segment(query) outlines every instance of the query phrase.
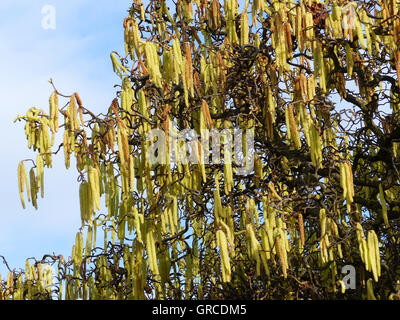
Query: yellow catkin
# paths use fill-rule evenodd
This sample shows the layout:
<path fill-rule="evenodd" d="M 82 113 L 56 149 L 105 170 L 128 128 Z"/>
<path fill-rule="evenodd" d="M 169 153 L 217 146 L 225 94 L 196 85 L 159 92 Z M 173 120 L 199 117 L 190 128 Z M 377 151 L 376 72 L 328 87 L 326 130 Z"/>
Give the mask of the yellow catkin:
<path fill-rule="evenodd" d="M 75 95 L 72 95 L 70 98 L 70 102 L 68 107 L 68 111 L 70 123 L 70 127 L 72 131 L 78 130 L 80 126 L 77 116 L 77 112 L 76 99 Z"/>
<path fill-rule="evenodd" d="M 255 153 L 254 166 L 255 176 L 257 179 L 257 181 L 263 178 L 263 168 L 262 163 L 260 157 L 256 154 Z"/>
<path fill-rule="evenodd" d="M 364 35 L 362 25 L 360 19 L 359 20 L 358 15 L 356 15 L 355 19 L 356 27 L 356 31 L 361 48 L 365 50 L 366 48 L 365 42 L 364 39 Z"/>
<path fill-rule="evenodd" d="M 314 36 L 314 27 L 313 16 L 311 12 L 307 12 L 304 17 L 305 17 L 305 21 L 306 33 L 307 44 L 309 45 L 312 40 L 313 40 Z"/>
<path fill-rule="evenodd" d="M 157 261 L 156 249 L 155 244 L 155 235 L 153 229 L 148 229 L 146 235 L 146 248 L 148 256 L 150 268 L 154 276 L 155 276 L 159 275 L 159 271 Z"/>
<path fill-rule="evenodd" d="M 146 42 L 145 45 L 145 53 L 147 62 L 147 66 L 150 72 L 150 77 L 152 82 L 153 81 L 156 86 L 161 87 L 161 81 L 162 75 L 161 77 L 159 58 L 157 51 L 157 45 L 151 42 Z"/>
<path fill-rule="evenodd" d="M 192 58 L 191 47 L 189 42 L 186 42 L 185 45 L 185 56 L 186 60 L 185 71 L 185 76 L 187 84 L 188 90 L 190 90 L 190 91 L 192 98 L 194 94 L 193 79 L 193 73 Z"/>
<path fill-rule="evenodd" d="M 348 161 L 346 161 L 346 167 L 345 165 L 346 172 L 346 176 L 347 194 L 347 200 L 350 204 L 351 203 L 353 202 L 354 190 L 353 174 L 352 172 L 351 163 Z"/>
<path fill-rule="evenodd" d="M 221 220 L 220 223 L 224 228 L 226 233 L 227 239 L 229 243 L 231 250 L 230 249 L 231 256 L 234 256 L 234 244 L 233 229 L 230 228 L 226 223 Z M 228 207 L 227 209 L 229 209 Z"/>
<path fill-rule="evenodd" d="M 32 167 L 29 173 L 29 177 L 30 189 L 32 201 L 32 205 L 37 209 L 37 191 L 38 191 L 36 178 L 34 170 Z"/>
<path fill-rule="evenodd" d="M 80 207 L 82 226 L 87 220 L 87 215 L 88 217 L 87 210 L 88 206 L 87 205 L 87 201 L 89 201 L 89 199 L 87 199 L 87 195 L 86 188 L 88 186 L 86 182 L 80 184 L 79 191 Z"/>
<path fill-rule="evenodd" d="M 379 242 L 378 238 L 375 232 L 373 234 L 374 239 L 375 253 L 375 254 L 377 269 L 377 274 L 379 278 L 381 275 L 381 261 L 380 257 Z"/>
<path fill-rule="evenodd" d="M 341 280 L 339 280 L 339 282 L 341 289 L 341 293 L 344 294 L 345 294 L 346 288 L 345 283 Z"/>
<path fill-rule="evenodd" d="M 220 196 L 219 189 L 217 189 L 213 191 L 214 197 L 214 214 L 215 218 L 217 221 L 217 223 L 222 215 L 223 215 L 222 208 L 221 200 Z"/>
<path fill-rule="evenodd" d="M 276 198 L 281 201 L 282 199 L 277 193 L 275 189 L 274 184 L 271 182 L 269 182 L 268 185 L 268 187 L 272 194 L 272 196 Z"/>
<path fill-rule="evenodd" d="M 49 99 L 50 109 L 50 116 L 51 128 L 53 132 L 57 132 L 59 124 L 58 123 L 58 96 L 55 90 L 51 95 Z"/>
<path fill-rule="evenodd" d="M 122 165 L 125 173 L 128 168 L 129 164 L 129 153 L 130 155 L 128 136 L 126 128 L 122 125 L 122 122 L 119 122 L 117 133 L 118 135 L 118 140 L 117 138 L 118 143 L 119 153 L 121 163 L 121 167 Z"/>
<path fill-rule="evenodd" d="M 376 300 L 376 298 L 374 294 L 373 287 L 373 281 L 372 279 L 368 279 L 367 282 L 367 299 L 370 300 Z"/>
<path fill-rule="evenodd" d="M 233 188 L 233 180 L 232 169 L 232 165 L 231 163 L 227 163 L 226 161 L 229 156 L 226 154 L 225 154 L 224 173 L 225 180 L 224 189 L 226 195 L 230 194 Z"/>
<path fill-rule="evenodd" d="M 248 38 L 249 32 L 249 24 L 247 12 L 247 7 L 246 5 L 241 15 L 241 19 L 240 32 L 241 30 L 240 37 L 240 45 L 243 46 L 247 44 L 248 44 L 249 40 L 249 36 Z"/>
<path fill-rule="evenodd" d="M 320 209 L 319 217 L 320 219 L 321 235 L 322 238 L 326 233 L 326 227 L 327 221 L 326 212 L 324 208 Z"/>
<path fill-rule="evenodd" d="M 78 265 L 81 263 L 83 254 L 83 237 L 82 232 L 78 232 L 76 236 L 75 247 L 75 258 Z"/>
<path fill-rule="evenodd" d="M 271 259 L 271 243 L 269 235 L 270 231 L 267 226 L 268 222 L 267 220 L 266 223 L 264 226 L 265 227 L 261 229 L 261 236 L 262 246 L 267 260 Z"/>
<path fill-rule="evenodd" d="M 354 64 L 353 57 L 353 52 L 349 44 L 346 41 L 346 56 L 347 72 L 349 77 L 351 78 L 353 73 Z"/>
<path fill-rule="evenodd" d="M 289 22 L 286 22 L 284 26 L 285 36 L 287 51 L 291 56 L 292 50 L 293 52 L 292 43 L 292 39 L 291 26 Z"/>
<path fill-rule="evenodd" d="M 387 208 L 385 199 L 384 192 L 382 185 L 383 184 L 379 184 L 379 195 L 382 208 L 382 214 L 383 220 L 385 224 L 386 227 L 389 227 L 389 224 L 387 212 Z"/>
<path fill-rule="evenodd" d="M 100 210 L 100 196 L 99 179 L 97 169 L 93 167 L 89 167 L 88 174 L 88 179 L 90 187 L 92 200 L 93 202 L 93 209 L 96 210 Z"/>
<path fill-rule="evenodd" d="M 225 282 L 229 282 L 230 280 L 231 268 L 229 258 L 228 248 L 228 244 L 227 239 L 225 234 L 222 230 L 218 230 L 216 235 L 217 239 L 217 245 L 219 246 L 220 250 L 222 264 L 223 272 L 224 276 L 225 274 L 224 281 Z"/>
<path fill-rule="evenodd" d="M 261 246 L 256 237 L 254 232 L 252 223 L 248 223 L 246 227 L 246 229 L 249 241 L 250 254 L 252 258 L 256 260 L 256 274 L 260 276 L 260 271 L 261 261 L 260 256 Z"/>
<path fill-rule="evenodd" d="M 78 93 L 76 91 L 74 94 L 76 101 L 78 104 L 78 106 L 82 108 L 83 106 L 82 101 Z"/>
<path fill-rule="evenodd" d="M 329 261 L 328 255 L 328 251 L 327 249 L 329 245 L 328 235 L 326 233 L 321 239 L 320 243 L 320 247 L 321 257 L 322 263 L 325 263 Z"/>
<path fill-rule="evenodd" d="M 65 165 L 66 169 L 69 169 L 70 165 L 70 156 L 72 151 L 71 148 L 71 137 L 67 129 L 64 131 L 63 140 L 63 147 L 64 151 Z"/>
<path fill-rule="evenodd" d="M 18 183 L 21 201 L 22 205 L 24 209 L 26 208 L 25 205 L 23 194 L 24 190 L 24 185 L 26 186 L 28 198 L 28 201 L 31 201 L 30 192 L 30 188 L 27 174 L 23 161 L 21 161 L 18 166 Z"/>
<path fill-rule="evenodd" d="M 134 162 L 135 164 L 134 158 L 131 154 L 129 158 L 130 162 L 129 172 L 130 176 L 130 191 L 133 192 L 134 192 L 135 188 L 134 189 L 135 173 L 135 169 Z"/>
<path fill-rule="evenodd" d="M 372 271 L 372 268 L 369 256 L 369 252 L 368 243 L 366 239 L 364 237 L 362 240 L 362 250 L 361 250 L 363 257 L 362 255 L 363 262 L 364 260 L 365 266 L 367 271 Z"/>
<path fill-rule="evenodd" d="M 204 118 L 208 124 L 211 129 L 213 129 L 214 128 L 212 120 L 207 102 L 203 99 L 202 102 L 202 106 L 201 111 L 202 109 L 202 114 Z"/>
<path fill-rule="evenodd" d="M 285 279 L 287 278 L 287 262 L 285 258 L 284 250 L 285 250 L 282 246 L 281 242 L 281 237 L 282 236 L 278 235 L 275 240 L 275 244 L 277 253 L 280 260 L 282 271 L 283 274 Z"/>
<path fill-rule="evenodd" d="M 372 230 L 371 229 L 368 233 L 367 239 L 368 247 L 368 252 L 369 264 L 371 267 L 371 271 L 373 275 L 375 282 L 379 281 L 378 280 L 377 264 L 376 261 L 377 261 L 375 256 L 376 254 L 375 242 L 374 233 L 376 233 Z"/>
<path fill-rule="evenodd" d="M 314 123 L 309 126 L 309 132 L 311 143 L 311 158 L 313 163 L 315 167 L 320 167 L 322 162 L 322 147 L 321 138 L 317 128 L 315 124 Z"/>
<path fill-rule="evenodd" d="M 346 181 L 347 181 L 346 175 L 346 171 L 344 163 L 340 163 L 339 167 L 340 169 L 340 184 L 343 190 L 343 198 L 346 198 L 347 194 L 347 185 Z"/>
<path fill-rule="evenodd" d="M 37 178 L 37 184 L 41 191 L 41 196 L 43 199 L 44 195 L 44 165 L 42 156 L 39 154 L 38 154 L 36 162 L 37 172 L 36 174 Z"/>
<path fill-rule="evenodd" d="M 303 218 L 303 216 L 300 212 L 298 215 L 298 219 L 299 229 L 300 239 L 301 247 L 304 247 L 305 241 L 304 223 Z"/>
<path fill-rule="evenodd" d="M 136 231 L 137 239 L 140 243 L 143 243 L 141 228 L 143 221 L 143 216 L 138 212 L 137 208 L 133 207 L 132 209 L 133 213 L 135 227 Z"/>

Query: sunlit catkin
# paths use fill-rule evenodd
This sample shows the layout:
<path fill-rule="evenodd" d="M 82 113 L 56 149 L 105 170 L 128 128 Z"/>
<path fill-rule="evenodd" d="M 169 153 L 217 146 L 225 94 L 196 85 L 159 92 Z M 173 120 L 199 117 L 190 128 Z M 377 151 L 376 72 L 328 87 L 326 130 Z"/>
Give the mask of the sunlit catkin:
<path fill-rule="evenodd" d="M 225 282 L 229 282 L 230 280 L 230 276 L 231 270 L 229 258 L 228 248 L 228 244 L 225 233 L 221 230 L 218 230 L 216 234 L 217 242 L 217 244 L 220 249 L 221 259 L 222 265 L 223 271 L 222 269 L 223 275 L 223 281 Z"/>
<path fill-rule="evenodd" d="M 22 205 L 24 209 L 26 208 L 23 195 L 24 189 L 24 185 L 26 185 L 27 193 L 28 197 L 28 201 L 30 201 L 30 190 L 28 178 L 27 174 L 23 161 L 21 161 L 18 166 L 18 182 L 20 197 Z"/>
<path fill-rule="evenodd" d="M 51 125 L 50 127 L 53 132 L 57 132 L 59 128 L 58 119 L 58 96 L 56 92 L 54 91 L 51 95 L 49 99 L 50 109 L 49 116 L 50 114 L 50 121 Z"/>
<path fill-rule="evenodd" d="M 386 200 L 385 199 L 385 194 L 383 190 L 382 184 L 379 184 L 379 196 L 382 208 L 382 217 L 385 224 L 385 226 L 389 228 L 389 224 L 387 212 Z"/>
<path fill-rule="evenodd" d="M 285 249 L 282 245 L 281 235 L 277 235 L 275 239 L 275 243 L 277 254 L 279 258 L 282 270 L 283 275 L 286 280 L 287 277 L 287 265 Z"/>

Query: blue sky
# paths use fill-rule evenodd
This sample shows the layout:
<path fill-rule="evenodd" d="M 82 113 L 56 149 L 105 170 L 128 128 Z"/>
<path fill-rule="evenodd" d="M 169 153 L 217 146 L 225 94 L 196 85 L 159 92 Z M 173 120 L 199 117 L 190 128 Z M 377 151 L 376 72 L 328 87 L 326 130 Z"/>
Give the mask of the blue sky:
<path fill-rule="evenodd" d="M 113 85 L 121 82 L 113 72 L 109 55 L 114 50 L 123 53 L 123 32 L 122 23 L 131 3 L 131 0 L 119 0 L 115 1 L 99 0 L 40 1 L 36 0 L 0 0 L 0 39 L 2 39 L 2 49 L 0 53 L 0 91 L 1 101 L 0 132 L 0 170 L 1 174 L 0 191 L 0 254 L 6 257 L 11 268 L 24 268 L 25 259 L 29 257 L 41 258 L 45 253 L 54 253 L 69 256 L 80 224 L 79 202 L 77 176 L 72 162 L 70 171 L 65 170 L 63 152 L 54 157 L 53 169 L 45 169 L 45 199 L 39 199 L 39 207 L 37 211 L 28 203 L 26 211 L 22 208 L 19 197 L 17 182 L 17 165 L 20 160 L 37 157 L 32 151 L 27 149 L 23 122 L 12 123 L 16 116 L 24 114 L 32 106 L 48 111 L 48 99 L 53 89 L 47 81 L 52 78 L 59 91 L 66 94 L 79 92 L 84 105 L 96 113 L 106 111 L 115 95 Z M 41 12 L 44 5 L 53 5 L 56 10 L 56 29 L 42 29 L 42 21 L 44 16 Z M 7 270 L 0 259 L 0 272 L 4 278 Z M 25 163 L 29 171 L 30 165 Z"/>

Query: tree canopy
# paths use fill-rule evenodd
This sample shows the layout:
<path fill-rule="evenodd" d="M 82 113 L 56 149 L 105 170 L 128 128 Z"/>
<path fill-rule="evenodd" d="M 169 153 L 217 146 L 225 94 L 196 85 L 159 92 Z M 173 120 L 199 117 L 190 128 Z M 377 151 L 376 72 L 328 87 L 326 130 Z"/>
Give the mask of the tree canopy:
<path fill-rule="evenodd" d="M 32 108 L 15 120 L 24 121 L 28 147 L 37 152 L 37 158 L 19 162 L 18 177 L 22 206 L 28 201 L 38 209 L 39 193 L 44 196 L 44 171 L 52 167 L 52 158 L 63 151 L 67 170 L 72 156 L 76 160 L 82 228 L 77 234 L 71 257 L 47 255 L 39 260 L 27 260 L 25 271 L 11 270 L 1 284 L 0 299 L 357 299 L 400 299 L 400 294 L 400 179 L 400 85 L 400 3 L 393 0 L 366 1 L 326 0 L 245 0 L 206 0 L 148 1 L 134 0 L 123 23 L 125 52 L 111 52 L 112 69 L 121 79 L 109 109 L 97 115 L 87 108 L 78 93 L 68 95 L 61 93 L 54 83 L 48 110 Z M 349 266 L 355 270 L 355 287 L 349 287 L 344 279 Z M 230 132 L 242 147 L 238 153 L 229 147 Z M 63 143 L 57 147 L 54 142 L 57 134 L 63 134 Z M 211 158 L 211 150 L 221 152 L 220 159 Z M 105 243 L 95 242 L 100 231 Z M 245 163 L 251 169 L 247 172 L 241 171 Z"/>

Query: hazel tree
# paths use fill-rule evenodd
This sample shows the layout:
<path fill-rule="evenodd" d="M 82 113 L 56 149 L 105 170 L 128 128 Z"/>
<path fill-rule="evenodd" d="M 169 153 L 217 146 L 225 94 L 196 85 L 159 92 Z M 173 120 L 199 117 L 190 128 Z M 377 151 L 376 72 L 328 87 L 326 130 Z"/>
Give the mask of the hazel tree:
<path fill-rule="evenodd" d="M 77 233 L 70 257 L 47 255 L 40 260 L 27 260 L 25 271 L 11 270 L 1 284 L 0 299 L 381 299 L 400 299 L 400 261 L 399 229 L 400 209 L 400 112 L 400 35 L 399 2 L 394 0 L 365 1 L 325 0 L 245 0 L 207 0 L 148 1 L 134 0 L 123 23 L 125 52 L 111 52 L 112 69 L 120 78 L 115 97 L 106 111 L 98 116 L 87 108 L 78 93 L 62 94 L 54 85 L 48 109 L 32 108 L 15 120 L 23 121 L 29 148 L 37 153 L 37 158 L 21 161 L 17 169 L 22 206 L 29 202 L 37 209 L 40 196 L 44 197 L 44 171 L 52 168 L 52 158 L 64 152 L 66 170 L 74 157 L 79 181 L 79 195 L 82 229 Z M 343 270 L 354 270 L 354 286 L 349 286 Z M 63 143 L 55 146 L 55 136 L 63 134 Z M 231 148 L 233 139 L 240 149 Z M 98 244 L 99 231 L 103 243 Z"/>

